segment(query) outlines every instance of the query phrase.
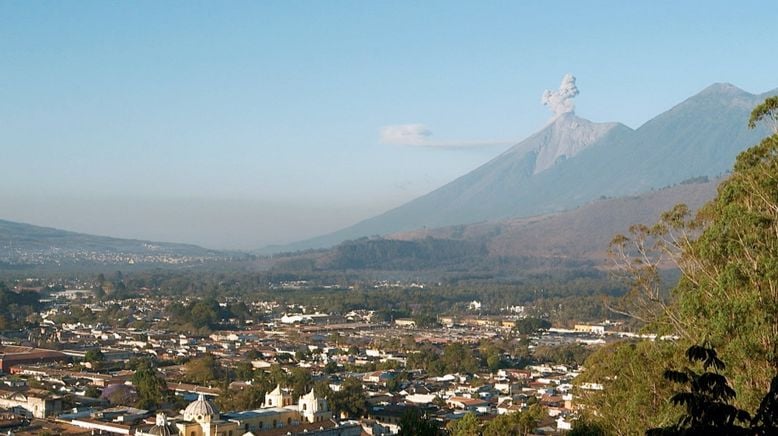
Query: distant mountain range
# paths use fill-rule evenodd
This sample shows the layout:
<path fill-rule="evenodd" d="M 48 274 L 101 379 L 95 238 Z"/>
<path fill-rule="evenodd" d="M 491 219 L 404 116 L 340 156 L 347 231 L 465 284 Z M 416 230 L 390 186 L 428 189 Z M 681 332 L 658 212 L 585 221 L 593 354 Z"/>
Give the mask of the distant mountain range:
<path fill-rule="evenodd" d="M 233 258 L 237 254 L 211 250 L 188 244 L 165 243 L 90 235 L 8 221 L 0 220 L 0 267 L 11 268 L 18 268 L 45 265 L 182 265 L 196 264 Z"/>
<path fill-rule="evenodd" d="M 680 203 L 685 203 L 693 212 L 715 196 L 717 186 L 721 179 L 711 181 L 700 179 L 640 195 L 598 200 L 573 210 L 535 217 L 511 219 L 412 231 L 388 235 L 387 239 L 418 240 L 427 238 L 460 240 L 483 244 L 489 256 L 500 257 L 534 257 L 591 260 L 599 263 L 607 258 L 607 247 L 616 233 L 626 233 L 632 224 L 654 224 L 665 211 Z"/>
<path fill-rule="evenodd" d="M 482 222 L 543 215 L 576 208 L 603 197 L 616 197 L 636 195 L 698 177 L 718 177 L 730 170 L 737 154 L 767 135 L 766 129 L 748 130 L 747 121 L 751 110 L 768 96 L 777 94 L 778 89 L 761 95 L 751 94 L 730 84 L 721 83 L 713 85 L 633 130 L 621 123 L 594 123 L 569 113 L 560 115 L 541 130 L 475 170 L 434 191 L 387 212 L 331 234 L 280 247 L 270 247 L 259 251 L 265 253 L 329 247 L 344 241 L 363 237 Z"/>
<path fill-rule="evenodd" d="M 721 179 L 709 181 L 702 178 L 640 195 L 597 200 L 584 206 L 568 211 L 528 218 L 517 218 L 396 233 L 381 237 L 361 238 L 344 242 L 330 249 L 296 253 L 276 258 L 276 268 L 283 270 L 317 270 L 430 271 L 444 276 L 451 273 L 465 273 L 514 274 L 519 269 L 543 270 L 607 266 L 607 247 L 616 233 L 626 233 L 632 224 L 654 224 L 663 212 L 680 203 L 686 203 L 693 212 L 715 196 L 717 186 Z"/>

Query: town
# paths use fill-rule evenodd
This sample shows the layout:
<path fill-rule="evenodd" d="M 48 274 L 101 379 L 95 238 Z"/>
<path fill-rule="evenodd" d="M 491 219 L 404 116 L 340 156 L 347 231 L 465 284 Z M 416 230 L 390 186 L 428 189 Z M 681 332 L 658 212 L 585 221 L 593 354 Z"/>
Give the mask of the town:
<path fill-rule="evenodd" d="M 531 315 L 531 308 L 517 305 L 488 311 L 479 300 L 469 302 L 461 314 L 382 319 L 374 310 L 360 309 L 338 314 L 322 311 L 318 307 L 241 297 L 215 299 L 153 295 L 113 299 L 98 282 L 72 281 L 52 287 L 40 279 L 18 280 L 3 291 L 18 303 L 15 313 L 7 315 L 0 351 L 0 428 L 13 434 L 153 434 L 234 436 L 251 434 L 280 435 L 394 435 L 410 422 L 452 434 L 473 423 L 493 429 L 522 427 L 526 434 L 559 434 L 571 429 L 581 410 L 576 397 L 603 388 L 597 383 L 576 383 L 586 357 L 596 348 L 635 334 L 627 332 L 621 322 L 605 321 L 563 328 Z M 308 286 L 305 280 L 273 284 L 276 289 L 293 289 Z M 401 283 L 372 283 L 374 288 L 401 287 Z M 424 289 L 424 284 L 408 283 L 409 288 Z"/>

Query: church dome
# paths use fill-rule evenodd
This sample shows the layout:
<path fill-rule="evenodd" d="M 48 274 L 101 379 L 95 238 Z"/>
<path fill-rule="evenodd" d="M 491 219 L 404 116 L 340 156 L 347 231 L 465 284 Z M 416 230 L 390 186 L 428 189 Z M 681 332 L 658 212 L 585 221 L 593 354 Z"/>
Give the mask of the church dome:
<path fill-rule="evenodd" d="M 215 405 L 209 401 L 201 394 L 200 394 L 197 400 L 189 404 L 184 411 L 184 419 L 188 421 L 195 421 L 199 422 L 219 417 L 219 411 Z"/>
<path fill-rule="evenodd" d="M 156 421 L 156 425 L 150 428 L 147 433 L 150 435 L 159 436 L 173 436 L 179 434 L 176 428 L 168 423 L 166 415 L 162 413 L 159 414 L 157 414 Z"/>

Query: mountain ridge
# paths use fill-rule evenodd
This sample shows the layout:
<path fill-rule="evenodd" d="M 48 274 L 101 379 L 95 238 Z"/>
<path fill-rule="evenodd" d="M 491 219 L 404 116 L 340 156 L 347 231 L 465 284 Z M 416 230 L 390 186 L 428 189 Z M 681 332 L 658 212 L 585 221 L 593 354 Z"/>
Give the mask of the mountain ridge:
<path fill-rule="evenodd" d="M 203 248 L 192 244 L 161 242 L 93 235 L 0 219 L 0 265 L 13 266 L 80 264 L 130 264 L 186 264 L 229 259 L 239 254 Z"/>
<path fill-rule="evenodd" d="M 492 240 L 486 245 L 490 256 L 524 256 L 539 255 L 543 257 L 557 256 L 562 257 L 573 257 L 603 261 L 607 256 L 607 247 L 612 237 L 618 233 L 626 233 L 631 224 L 652 224 L 660 218 L 661 213 L 680 203 L 685 203 L 693 212 L 714 197 L 718 185 L 722 179 L 706 180 L 702 179 L 633 196 L 599 199 L 574 209 L 546 215 L 510 219 L 399 233 L 387 235 L 387 239 L 412 240 L 430 237 L 438 239 L 473 240 L 488 236 Z"/>
<path fill-rule="evenodd" d="M 650 225 L 656 222 L 665 211 L 682 202 L 693 212 L 715 197 L 721 178 L 712 180 L 701 178 L 639 195 L 600 199 L 575 209 L 546 215 L 484 222 L 396 233 L 380 237 L 360 238 L 343 242 L 329 249 L 282 254 L 273 259 L 272 268 L 280 272 L 307 271 L 362 273 L 379 277 L 384 273 L 402 274 L 427 277 L 431 280 L 474 275 L 497 279 L 513 276 L 522 271 L 576 270 L 608 267 L 608 246 L 615 234 L 626 233 L 631 225 L 640 223 Z"/>

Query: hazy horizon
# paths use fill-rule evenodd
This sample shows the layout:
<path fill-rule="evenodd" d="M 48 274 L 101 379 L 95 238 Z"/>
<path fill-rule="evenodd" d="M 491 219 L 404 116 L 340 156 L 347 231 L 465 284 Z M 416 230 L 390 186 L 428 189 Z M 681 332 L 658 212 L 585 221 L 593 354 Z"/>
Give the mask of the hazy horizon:
<path fill-rule="evenodd" d="M 334 231 L 402 204 L 463 175 L 541 128 L 553 114 L 540 103 L 544 89 L 557 89 L 564 74 L 575 74 L 580 94 L 575 97 L 577 114 L 594 122 L 618 121 L 634 128 L 713 83 L 726 81 L 754 94 L 777 88 L 772 44 L 772 20 L 778 11 L 775 3 L 647 2 L 642 4 L 617 2 L 538 4 L 465 3 L 271 2 L 196 3 L 0 2 L 0 124 L 3 170 L 0 174 L 0 219 L 101 235 L 197 244 L 211 248 L 254 249 L 267 245 L 288 243 Z"/>

